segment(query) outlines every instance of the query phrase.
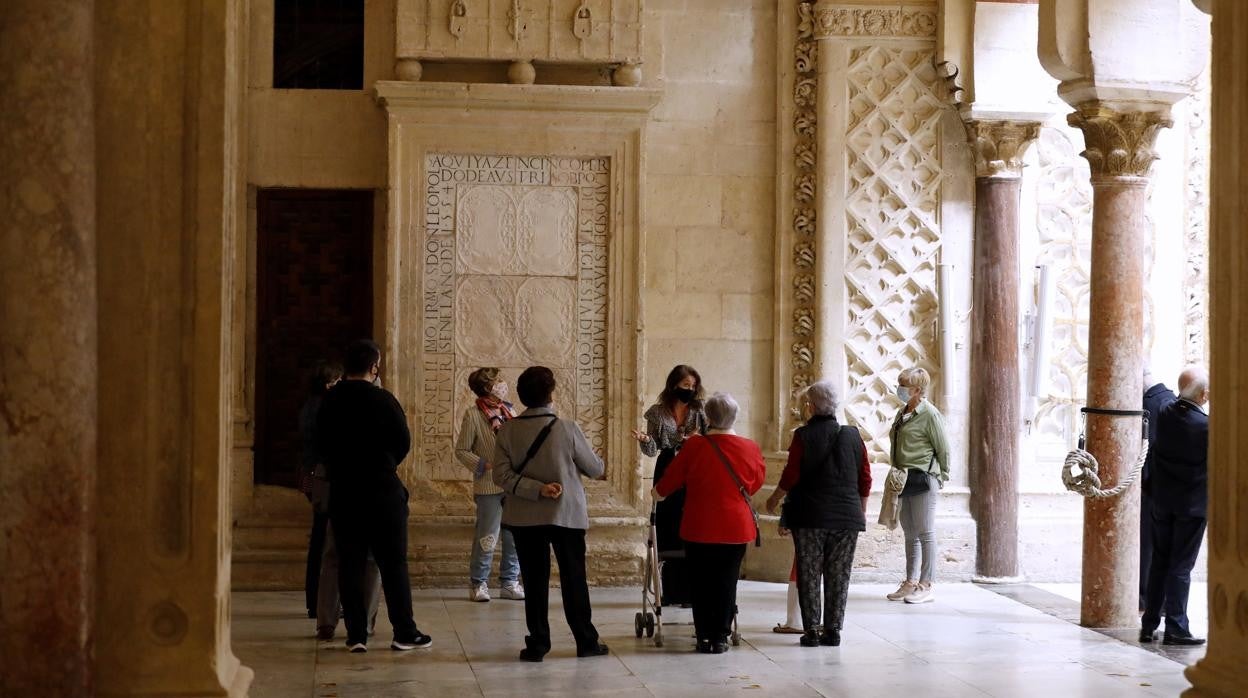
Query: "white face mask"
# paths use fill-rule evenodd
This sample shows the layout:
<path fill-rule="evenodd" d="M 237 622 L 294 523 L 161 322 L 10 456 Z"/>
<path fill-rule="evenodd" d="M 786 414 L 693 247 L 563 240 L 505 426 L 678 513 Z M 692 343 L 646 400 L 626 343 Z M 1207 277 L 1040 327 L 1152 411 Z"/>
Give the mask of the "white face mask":
<path fill-rule="evenodd" d="M 509 393 L 508 386 L 504 381 L 498 381 L 492 386 L 490 391 L 492 395 L 501 401 L 506 400 Z"/>
<path fill-rule="evenodd" d="M 912 396 L 910 388 L 903 386 L 898 386 L 896 389 L 896 396 L 903 402 L 908 404 Z"/>

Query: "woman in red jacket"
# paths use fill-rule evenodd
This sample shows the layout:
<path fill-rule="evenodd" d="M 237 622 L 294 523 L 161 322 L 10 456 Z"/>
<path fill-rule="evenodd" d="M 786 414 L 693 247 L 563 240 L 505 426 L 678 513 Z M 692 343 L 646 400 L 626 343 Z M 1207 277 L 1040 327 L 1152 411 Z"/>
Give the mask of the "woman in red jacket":
<path fill-rule="evenodd" d="M 736 435 L 732 428 L 739 409 L 731 395 L 717 393 L 704 403 L 709 428 L 705 436 L 692 435 L 655 486 L 658 496 L 666 496 L 684 487 L 686 495 L 680 530 L 681 537 L 686 543 L 686 554 L 692 587 L 693 613 L 698 652 L 719 654 L 726 651 L 736 602 L 736 587 L 747 544 L 756 538 L 756 526 L 747 496 L 756 493 L 765 480 L 765 463 L 759 446 L 752 440 Z"/>

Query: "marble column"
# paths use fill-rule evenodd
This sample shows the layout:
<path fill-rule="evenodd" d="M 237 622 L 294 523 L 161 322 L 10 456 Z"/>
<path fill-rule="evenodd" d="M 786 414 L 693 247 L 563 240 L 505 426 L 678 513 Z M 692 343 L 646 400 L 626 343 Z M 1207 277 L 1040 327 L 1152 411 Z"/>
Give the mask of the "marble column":
<path fill-rule="evenodd" d="M 1212 408 L 1210 414 L 1208 565 L 1209 643 L 1203 659 L 1185 673 L 1194 686 L 1183 696 L 1227 698 L 1244 695 L 1244 670 L 1248 663 L 1248 464 L 1248 430 L 1242 428 L 1248 412 L 1241 390 L 1248 380 L 1248 349 L 1243 345 L 1245 306 L 1248 302 L 1248 237 L 1244 233 L 1244 221 L 1248 219 L 1248 45 L 1242 38 L 1248 30 L 1248 3 L 1225 1 L 1214 2 L 1212 81 L 1211 211 L 1209 241 L 1211 361 L 1210 371 Z"/>
<path fill-rule="evenodd" d="M 0 503 L 0 696 L 76 696 L 92 694 L 94 536 L 94 482 L 96 463 L 96 281 L 93 138 L 92 133 L 92 3 L 67 0 L 9 0 L 0 5 L 0 225 Z"/>
<path fill-rule="evenodd" d="M 988 581 L 1007 580 L 1018 577 L 1018 446 L 1020 391 L 1018 331 L 1020 262 L 1019 255 L 1019 204 L 1023 154 L 1038 135 L 1039 123 L 1026 121 L 975 120 L 967 122 L 968 134 L 976 159 L 975 227 L 970 384 L 971 413 L 969 458 L 972 514 L 976 522 L 976 578 Z"/>
<path fill-rule="evenodd" d="M 1171 124 L 1167 111 L 1137 111 L 1102 102 L 1081 104 L 1067 121 L 1084 132 L 1086 148 L 1082 155 L 1090 162 L 1093 202 L 1087 406 L 1138 411 L 1142 392 L 1143 303 L 1147 189 L 1150 166 L 1157 156 L 1152 150 L 1158 130 Z M 1139 488 L 1134 487 L 1114 498 L 1085 501 L 1083 540 L 1081 624 L 1088 627 L 1138 627 L 1138 552 Z M 1136 418 L 1090 415 L 1086 419 L 1087 449 L 1099 460 L 1101 481 L 1109 488 L 1126 476 L 1136 461 L 1141 443 L 1140 421 Z"/>

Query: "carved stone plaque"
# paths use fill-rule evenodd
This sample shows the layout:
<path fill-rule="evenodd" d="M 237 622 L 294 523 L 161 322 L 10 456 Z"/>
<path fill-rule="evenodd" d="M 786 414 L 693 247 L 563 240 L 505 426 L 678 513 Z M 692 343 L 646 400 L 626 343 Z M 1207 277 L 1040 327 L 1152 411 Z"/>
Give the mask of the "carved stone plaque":
<path fill-rule="evenodd" d="M 478 366 L 496 366 L 513 388 L 518 374 L 531 364 L 551 367 L 559 383 L 554 404 L 561 415 L 577 419 L 593 446 L 606 455 L 607 311 L 610 167 L 608 158 L 429 153 L 425 157 L 422 296 L 421 373 L 422 465 L 440 479 L 462 479 L 467 473 L 454 465 L 453 442 L 463 411 L 475 400 L 466 383 L 467 375 Z"/>

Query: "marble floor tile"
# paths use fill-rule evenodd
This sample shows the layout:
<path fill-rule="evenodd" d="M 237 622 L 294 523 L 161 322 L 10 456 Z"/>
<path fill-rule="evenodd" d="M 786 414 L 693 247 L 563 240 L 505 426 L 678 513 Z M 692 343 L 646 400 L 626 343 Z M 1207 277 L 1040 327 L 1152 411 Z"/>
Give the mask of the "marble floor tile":
<path fill-rule="evenodd" d="M 233 595 L 234 652 L 257 672 L 251 695 L 260 698 L 328 698 L 410 696 L 610 696 L 614 698 L 740 694 L 747 695 L 929 698 L 1174 696 L 1187 687 L 1182 663 L 1099 632 L 1089 630 L 1005 596 L 971 585 L 941 585 L 937 603 L 915 607 L 886 601 L 887 585 L 856 585 L 851 589 L 841 647 L 802 648 L 796 636 L 770 632 L 785 610 L 785 585 L 742 581 L 738 597 L 741 644 L 722 655 L 695 654 L 688 609 L 666 609 L 663 648 L 634 635 L 632 618 L 637 609 L 637 589 L 592 588 L 595 621 L 611 655 L 579 660 L 555 593 L 551 607 L 552 651 L 540 665 L 517 662 L 525 631 L 523 604 L 505 599 L 473 604 L 461 589 L 414 591 L 414 612 L 420 628 L 434 637 L 433 648 L 408 652 L 390 651 L 391 628 L 383 605 L 367 654 L 349 654 L 341 624 L 335 641 L 317 643 L 299 592 L 241 592 Z"/>

